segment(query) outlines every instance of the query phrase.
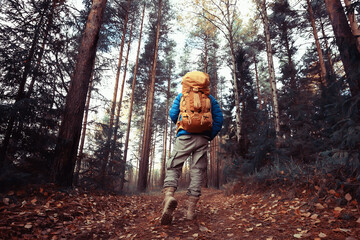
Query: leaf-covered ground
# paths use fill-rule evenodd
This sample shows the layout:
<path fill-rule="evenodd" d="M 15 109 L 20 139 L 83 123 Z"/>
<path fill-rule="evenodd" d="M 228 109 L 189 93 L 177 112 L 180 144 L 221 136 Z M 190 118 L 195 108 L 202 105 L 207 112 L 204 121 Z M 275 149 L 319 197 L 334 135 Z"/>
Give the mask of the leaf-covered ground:
<path fill-rule="evenodd" d="M 349 240 L 360 239 L 360 212 L 358 202 L 349 194 L 341 196 L 334 190 L 328 190 L 321 197 L 306 189 L 292 189 L 284 190 L 277 188 L 260 191 L 245 192 L 234 195 L 225 195 L 223 190 L 205 189 L 198 206 L 196 221 L 189 221 L 184 218 L 185 203 L 186 198 L 184 190 L 176 193 L 179 204 L 174 214 L 173 224 L 169 226 L 161 226 L 159 222 L 161 211 L 162 194 L 158 192 L 140 195 L 126 196 L 86 192 L 76 190 L 66 191 L 60 191 L 51 186 L 41 187 L 30 187 L 25 190 L 12 191 L 1 195 L 0 212 L 0 239 L 267 239 L 344 239 Z"/>

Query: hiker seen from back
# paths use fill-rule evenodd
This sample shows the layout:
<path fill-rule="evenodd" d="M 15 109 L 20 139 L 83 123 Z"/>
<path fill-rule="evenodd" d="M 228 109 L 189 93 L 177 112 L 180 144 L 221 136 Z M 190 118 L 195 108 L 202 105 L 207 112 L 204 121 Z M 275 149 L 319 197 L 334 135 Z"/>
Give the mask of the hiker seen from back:
<path fill-rule="evenodd" d="M 161 218 L 161 225 L 169 225 L 172 221 L 172 215 L 177 206 L 177 200 L 173 197 L 178 185 L 178 181 L 181 174 L 184 163 L 188 157 L 192 156 L 190 164 L 190 182 L 187 193 L 187 206 L 186 219 L 193 220 L 195 216 L 195 211 L 196 205 L 201 195 L 201 190 L 203 175 L 206 171 L 207 167 L 207 154 L 209 146 L 209 141 L 213 140 L 222 127 L 223 121 L 223 115 L 220 107 L 217 101 L 210 93 L 209 85 L 210 85 L 209 75 L 205 73 L 197 71 L 193 71 L 186 74 L 182 79 L 182 91 L 176 98 L 170 110 L 170 116 L 172 120 L 177 126 L 176 139 L 171 156 L 167 161 L 166 172 L 166 176 L 164 181 L 163 190 L 165 197 L 163 202 L 164 206 Z"/>

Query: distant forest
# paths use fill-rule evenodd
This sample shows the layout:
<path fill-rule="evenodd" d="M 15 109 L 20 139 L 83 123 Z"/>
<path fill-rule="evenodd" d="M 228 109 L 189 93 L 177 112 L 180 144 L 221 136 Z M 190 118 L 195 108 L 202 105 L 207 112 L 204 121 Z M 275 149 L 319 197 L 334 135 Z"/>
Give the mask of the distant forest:
<path fill-rule="evenodd" d="M 253 0 L 250 15 L 245 20 L 241 0 L 203 0 L 191 1 L 147 0 L 82 0 L 82 9 L 77 9 L 71 0 L 1 0 L 0 14 L 0 191 L 30 183 L 35 184 L 54 183 L 64 187 L 79 186 L 89 189 L 102 189 L 119 193 L 140 192 L 161 188 L 165 173 L 165 164 L 171 153 L 176 129 L 167 114 L 178 92 L 181 77 L 189 71 L 196 70 L 210 74 L 211 94 L 219 101 L 226 120 L 219 136 L 209 143 L 208 164 L 205 186 L 218 188 L 227 183 L 251 176 L 261 182 L 282 178 L 294 182 L 300 179 L 311 182 L 312 176 L 327 175 L 349 183 L 360 180 L 360 35 L 359 22 L 360 2 L 348 0 Z M 184 165 L 180 186 L 185 186 L 189 181 L 189 165 Z M 174 39 L 174 33 L 180 31 L 184 45 L 180 52 L 177 46 L 181 39 Z M 112 96 L 103 95 L 107 82 L 111 82 Z M 360 195 L 360 186 L 355 184 L 355 191 Z M 222 73 L 225 69 L 229 72 L 225 77 Z"/>

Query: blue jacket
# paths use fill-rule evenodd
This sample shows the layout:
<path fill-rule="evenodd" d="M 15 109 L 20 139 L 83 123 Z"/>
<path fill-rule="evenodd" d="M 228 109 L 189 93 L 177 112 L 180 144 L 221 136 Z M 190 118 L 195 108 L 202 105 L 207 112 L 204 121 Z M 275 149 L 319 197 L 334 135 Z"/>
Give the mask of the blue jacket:
<path fill-rule="evenodd" d="M 211 131 L 202 133 L 199 133 L 210 137 L 210 142 L 218 133 L 221 130 L 223 122 L 223 114 L 219 105 L 215 98 L 211 95 L 209 95 L 209 97 L 211 101 L 211 110 L 213 122 Z M 170 110 L 169 114 L 173 122 L 176 124 L 177 122 L 180 111 L 180 107 L 179 109 L 182 93 L 180 93 L 176 98 Z M 183 135 L 184 135 L 197 134 L 195 133 L 190 133 L 183 129 L 180 129 L 177 133 L 176 137 Z"/>

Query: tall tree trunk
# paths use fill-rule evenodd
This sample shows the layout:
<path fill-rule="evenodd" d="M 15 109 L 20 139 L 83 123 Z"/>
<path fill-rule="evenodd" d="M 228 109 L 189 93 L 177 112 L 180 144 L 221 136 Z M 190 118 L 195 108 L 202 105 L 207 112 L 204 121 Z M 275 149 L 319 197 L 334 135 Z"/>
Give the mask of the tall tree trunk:
<path fill-rule="evenodd" d="M 141 42 L 143 26 L 144 19 L 145 13 L 146 5 L 144 2 L 144 5 L 142 15 L 141 25 L 140 29 L 138 46 L 136 60 L 133 76 L 132 86 L 132 90 L 131 94 L 129 111 L 127 127 L 125 142 L 124 153 L 123 159 L 123 163 L 126 164 L 127 158 L 128 146 L 130 133 L 131 125 L 132 111 L 134 99 L 134 94 L 136 82 L 136 78 L 138 66 L 139 57 Z M 123 188 L 121 186 L 120 190 L 121 192 Z"/>
<path fill-rule="evenodd" d="M 354 13 L 355 10 L 353 9 L 351 10 L 352 5 L 351 0 L 344 0 L 345 6 L 346 6 L 347 14 L 351 29 L 352 33 L 356 40 L 356 44 L 358 52 L 360 52 L 360 31 L 356 17 Z"/>
<path fill-rule="evenodd" d="M 73 77 L 70 85 L 69 92 L 67 96 L 64 114 L 55 151 L 55 155 L 52 174 L 53 179 L 57 184 L 71 187 L 73 179 L 73 172 L 75 164 L 82 125 L 82 121 L 84 113 L 85 104 L 93 63 L 95 59 L 97 42 L 99 37 L 99 33 L 107 0 L 93 0 L 93 2 L 87 21 L 78 55 Z"/>
<path fill-rule="evenodd" d="M 258 75 L 257 60 L 255 55 L 253 56 L 255 68 L 255 73 L 257 88 L 258 98 L 260 112 L 262 109 L 262 105 L 261 94 L 260 90 L 259 77 Z"/>
<path fill-rule="evenodd" d="M 145 191 L 147 187 L 147 181 L 146 181 L 148 173 L 148 167 L 149 155 L 151 139 L 151 126 L 153 114 L 154 102 L 155 84 L 156 70 L 158 50 L 159 42 L 160 30 L 161 14 L 162 4 L 162 0 L 159 0 L 158 12 L 157 27 L 155 46 L 154 53 L 153 63 L 151 73 L 151 83 L 149 88 L 148 103 L 146 106 L 144 132 L 142 151 L 140 160 L 139 173 L 138 189 L 141 193 Z"/>
<path fill-rule="evenodd" d="M 125 60 L 125 67 L 123 75 L 122 84 L 120 94 L 120 98 L 117 107 L 116 117 L 114 133 L 112 146 L 111 151 L 110 159 L 113 159 L 114 157 L 114 153 L 116 146 L 117 138 L 117 134 L 119 127 L 120 114 L 122 105 L 124 88 L 125 86 L 125 82 L 127 70 L 128 61 L 131 43 L 134 20 L 133 19 L 130 29 L 129 38 L 127 52 Z M 122 171 L 125 171 L 125 165 L 124 163 L 124 169 L 123 167 Z"/>
<path fill-rule="evenodd" d="M 357 48 L 356 43 L 356 39 L 352 33 L 342 6 L 340 0 L 325 0 L 326 8 L 330 18 L 336 40 L 339 50 L 341 59 L 343 63 L 344 68 L 352 96 L 359 94 L 360 88 L 360 54 Z"/>
<path fill-rule="evenodd" d="M 169 139 L 169 146 L 168 157 L 169 159 L 171 155 L 172 141 L 172 135 L 173 133 L 171 132 L 173 128 L 173 124 L 172 120 L 170 120 L 170 124 Z"/>
<path fill-rule="evenodd" d="M 152 181 L 154 173 L 153 168 L 154 168 L 155 156 L 156 139 L 157 131 L 157 127 L 155 127 L 154 136 L 153 140 L 151 144 L 150 151 L 150 160 L 149 169 L 148 182 L 148 186 L 152 187 Z"/>
<path fill-rule="evenodd" d="M 238 143 L 240 143 L 241 137 L 241 113 L 240 104 L 239 91 L 237 81 L 236 67 L 235 50 L 233 40 L 231 35 L 230 40 L 231 59 L 232 63 L 232 70 L 233 84 L 235 99 L 235 104 L 236 114 L 235 112 L 236 118 L 236 138 Z"/>
<path fill-rule="evenodd" d="M 327 38 L 328 38 L 326 32 L 325 34 L 324 23 L 322 21 L 321 17 L 320 19 L 320 24 L 322 32 L 322 35 L 325 43 L 327 58 L 331 75 L 334 75 L 335 70 L 334 72 L 333 62 L 331 56 L 331 50 L 330 50 Z"/>
<path fill-rule="evenodd" d="M 274 119 L 276 136 L 276 146 L 279 147 L 280 145 L 280 129 L 279 110 L 277 92 L 275 74 L 274 64 L 273 61 L 272 48 L 270 36 L 269 24 L 267 12 L 266 7 L 266 0 L 262 0 L 260 4 L 261 11 L 262 13 L 266 43 L 267 58 L 268 62 L 268 66 L 270 81 L 271 90 L 274 115 Z"/>
<path fill-rule="evenodd" d="M 120 50 L 118 63 L 116 76 L 113 94 L 112 104 L 111 106 L 109 124 L 107 138 L 105 146 L 104 154 L 104 158 L 102 163 L 101 172 L 101 186 L 105 186 L 106 171 L 106 167 L 107 165 L 110 152 L 111 145 L 111 141 L 113 130 L 113 123 L 115 111 L 117 96 L 120 73 L 123 55 L 123 51 L 125 40 L 126 33 L 127 29 L 128 18 L 130 5 L 130 0 L 128 0 L 128 5 L 126 14 L 125 19 L 122 35 L 121 45 Z"/>
<path fill-rule="evenodd" d="M 86 103 L 85 110 L 85 114 L 83 122 L 83 126 L 81 138 L 80 142 L 79 153 L 77 158 L 74 178 L 74 185 L 76 186 L 78 185 L 79 175 L 80 170 L 83 157 L 83 150 L 85 141 L 87 126 L 88 114 L 90 105 L 91 95 L 93 87 L 93 78 L 94 72 L 93 74 L 94 69 L 93 67 L 92 72 L 92 74 L 90 80 L 89 86 Z"/>
<path fill-rule="evenodd" d="M 168 128 L 169 110 L 170 89 L 171 79 L 171 72 L 172 70 L 170 66 L 169 67 L 168 86 L 167 92 L 166 105 L 166 115 L 165 127 L 163 137 L 164 141 L 163 142 L 163 156 L 161 168 L 160 180 L 160 184 L 162 185 L 164 181 L 165 177 L 165 173 L 167 154 L 167 140 Z"/>
<path fill-rule="evenodd" d="M 317 49 L 318 57 L 319 57 L 320 71 L 320 79 L 321 83 L 323 86 L 327 86 L 326 77 L 326 69 L 322 51 L 319 39 L 313 12 L 311 5 L 310 0 L 306 0 L 308 5 L 307 11 L 308 11 L 313 31 L 313 33 Z"/>
<path fill-rule="evenodd" d="M 204 43 L 204 72 L 207 73 L 208 73 L 208 38 L 207 34 L 205 34 Z"/>
<path fill-rule="evenodd" d="M 288 64 L 290 69 L 290 86 L 293 91 L 296 92 L 297 89 L 296 84 L 296 72 L 295 65 L 293 61 L 293 58 L 292 53 L 290 47 L 289 39 L 288 34 L 289 33 L 285 32 L 285 46 L 287 53 L 288 60 Z"/>

